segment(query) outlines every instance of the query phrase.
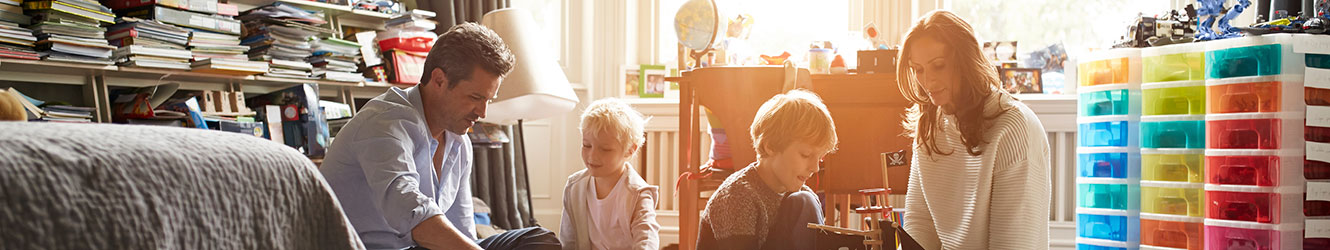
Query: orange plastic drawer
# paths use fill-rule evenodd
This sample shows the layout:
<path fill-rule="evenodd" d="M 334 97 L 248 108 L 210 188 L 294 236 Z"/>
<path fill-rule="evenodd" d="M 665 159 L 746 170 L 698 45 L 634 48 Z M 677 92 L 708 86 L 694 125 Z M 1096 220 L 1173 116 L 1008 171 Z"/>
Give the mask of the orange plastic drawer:
<path fill-rule="evenodd" d="M 1263 112 L 1302 111 L 1305 105 L 1305 100 L 1298 100 L 1298 97 L 1303 96 L 1302 80 L 1299 76 L 1280 75 L 1274 76 L 1241 77 L 1212 80 L 1207 81 L 1207 99 L 1208 103 L 1207 112 L 1211 114 L 1228 113 Z"/>

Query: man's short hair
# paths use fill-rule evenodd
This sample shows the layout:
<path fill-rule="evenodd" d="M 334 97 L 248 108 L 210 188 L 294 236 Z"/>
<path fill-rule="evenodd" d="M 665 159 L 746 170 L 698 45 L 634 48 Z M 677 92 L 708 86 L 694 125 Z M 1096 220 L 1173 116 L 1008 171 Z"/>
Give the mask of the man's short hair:
<path fill-rule="evenodd" d="M 820 98 L 814 93 L 804 90 L 796 89 L 783 94 L 776 95 L 763 104 L 759 109 L 750 128 L 750 134 L 758 157 L 771 156 L 784 150 L 791 144 L 795 142 L 804 142 L 816 147 L 826 149 L 826 153 L 834 151 L 838 142 L 834 123 L 828 110 Z"/>
<path fill-rule="evenodd" d="M 588 106 L 581 116 L 580 128 L 583 132 L 592 131 L 610 131 L 614 136 L 615 141 L 629 149 L 632 145 L 641 146 L 645 141 L 644 127 L 647 120 L 643 115 L 625 103 L 615 98 L 606 98 L 594 102 Z"/>
<path fill-rule="evenodd" d="M 421 78 L 427 85 L 431 78 L 431 72 L 436 68 L 440 68 L 444 73 L 449 83 L 447 87 L 450 89 L 456 86 L 459 82 L 470 78 L 474 68 L 478 66 L 489 73 L 502 77 L 510 71 L 515 63 L 515 57 L 500 37 L 490 29 L 475 23 L 468 22 L 454 26 L 438 37 L 434 45 L 428 54 L 424 63 L 424 70 Z"/>

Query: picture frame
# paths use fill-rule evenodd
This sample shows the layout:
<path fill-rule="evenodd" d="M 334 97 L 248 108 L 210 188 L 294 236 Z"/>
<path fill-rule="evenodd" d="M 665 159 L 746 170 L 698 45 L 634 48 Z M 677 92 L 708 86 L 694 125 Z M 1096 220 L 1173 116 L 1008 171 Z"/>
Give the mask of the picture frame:
<path fill-rule="evenodd" d="M 665 79 L 669 72 L 665 65 L 640 65 L 639 70 L 638 89 L 638 97 L 643 98 L 663 98 L 669 86 Z"/>
<path fill-rule="evenodd" d="M 622 85 L 619 93 L 625 98 L 636 98 L 640 95 L 638 90 L 640 83 L 640 65 L 635 65 L 633 66 L 622 66 L 620 72 L 620 78 L 618 82 Z"/>
<path fill-rule="evenodd" d="M 1043 93 L 1042 74 L 1041 69 L 1033 68 L 1001 68 L 999 71 L 999 77 L 1002 82 L 1002 88 L 1008 92 L 1013 94 L 1030 93 Z"/>

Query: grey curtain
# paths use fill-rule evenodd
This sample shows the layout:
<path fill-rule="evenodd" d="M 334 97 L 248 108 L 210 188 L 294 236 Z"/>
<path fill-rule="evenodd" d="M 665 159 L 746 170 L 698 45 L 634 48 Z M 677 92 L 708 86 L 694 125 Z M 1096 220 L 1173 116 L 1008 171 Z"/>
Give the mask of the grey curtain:
<path fill-rule="evenodd" d="M 474 164 L 472 180 L 473 195 L 489 204 L 491 208 L 491 220 L 494 225 L 503 229 L 515 229 L 534 226 L 539 226 L 533 216 L 524 150 L 523 135 L 520 126 L 504 126 L 507 133 L 512 139 L 510 143 L 499 143 L 487 144 L 477 143 L 473 145 L 474 157 Z"/>
<path fill-rule="evenodd" d="M 435 19 L 438 23 L 435 33 L 441 34 L 445 32 L 450 28 L 455 25 L 467 22 L 479 22 L 485 13 L 495 10 L 510 7 L 510 0 L 418 0 L 416 8 L 431 11 L 438 13 Z"/>

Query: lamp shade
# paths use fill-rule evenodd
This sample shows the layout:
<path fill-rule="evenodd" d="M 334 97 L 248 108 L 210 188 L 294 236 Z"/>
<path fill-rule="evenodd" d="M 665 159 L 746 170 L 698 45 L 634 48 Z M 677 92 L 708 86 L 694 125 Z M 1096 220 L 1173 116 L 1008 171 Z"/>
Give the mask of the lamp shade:
<path fill-rule="evenodd" d="M 517 60 L 513 69 L 503 80 L 497 92 L 497 96 L 488 107 L 487 114 L 482 121 L 499 124 L 514 124 L 518 120 L 530 120 L 555 116 L 573 110 L 579 100 L 561 68 L 551 55 L 552 51 L 543 46 L 545 41 L 549 41 L 539 30 L 530 13 L 521 9 L 507 8 L 493 11 L 484 15 L 480 24 L 491 29 L 502 38 Z"/>

